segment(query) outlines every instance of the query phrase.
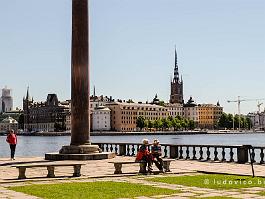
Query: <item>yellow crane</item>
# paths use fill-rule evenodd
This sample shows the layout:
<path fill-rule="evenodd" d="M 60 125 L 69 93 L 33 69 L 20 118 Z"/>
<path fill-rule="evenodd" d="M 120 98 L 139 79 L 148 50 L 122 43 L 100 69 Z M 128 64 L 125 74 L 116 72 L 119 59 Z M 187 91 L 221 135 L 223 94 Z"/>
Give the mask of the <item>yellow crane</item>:
<path fill-rule="evenodd" d="M 257 99 L 241 99 L 239 95 L 237 100 L 227 100 L 228 103 L 236 102 L 238 106 L 238 110 L 239 124 L 239 132 L 240 130 L 240 117 L 241 115 L 240 110 L 240 106 L 241 102 L 246 101 L 252 101 L 265 100 L 265 98 Z M 257 104 L 260 104 L 259 107 L 262 105 L 259 103 Z"/>

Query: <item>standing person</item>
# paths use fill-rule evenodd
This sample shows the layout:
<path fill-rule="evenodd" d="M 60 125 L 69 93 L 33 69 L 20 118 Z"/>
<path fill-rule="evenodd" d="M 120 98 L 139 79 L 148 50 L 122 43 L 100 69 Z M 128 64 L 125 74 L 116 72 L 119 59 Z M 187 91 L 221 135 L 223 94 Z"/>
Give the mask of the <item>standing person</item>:
<path fill-rule="evenodd" d="M 9 143 L 11 152 L 11 160 L 15 160 L 14 155 L 15 155 L 15 151 L 17 142 L 17 135 L 15 133 L 13 129 L 9 130 L 9 132 L 7 136 L 6 141 Z"/>
<path fill-rule="evenodd" d="M 159 141 L 158 139 L 154 139 L 153 144 L 151 147 L 151 153 L 153 157 L 153 161 L 158 169 L 162 172 L 163 172 L 163 161 L 160 156 L 162 155 L 161 148 L 161 144 L 160 146 Z"/>
<path fill-rule="evenodd" d="M 148 148 L 149 144 L 149 143 L 148 139 L 143 139 L 142 143 L 143 143 L 140 147 L 136 157 L 136 161 L 144 161 L 144 166 L 145 170 L 143 172 L 147 173 L 146 172 L 146 167 L 148 168 L 148 172 L 152 172 L 152 156 Z"/>

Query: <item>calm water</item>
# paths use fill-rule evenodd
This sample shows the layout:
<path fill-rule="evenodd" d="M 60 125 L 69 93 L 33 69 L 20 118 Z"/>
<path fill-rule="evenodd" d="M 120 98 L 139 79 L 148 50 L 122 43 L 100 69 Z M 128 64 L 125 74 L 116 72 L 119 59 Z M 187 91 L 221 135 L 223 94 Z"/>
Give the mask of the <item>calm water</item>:
<path fill-rule="evenodd" d="M 249 144 L 255 146 L 265 146 L 265 134 L 258 133 L 252 134 L 226 134 L 228 135 L 220 134 L 212 134 L 190 135 L 169 135 L 147 136 L 142 135 L 140 136 L 92 136 L 91 138 L 92 142 L 98 143 L 103 142 L 108 143 L 113 142 L 136 143 L 141 142 L 142 138 L 147 138 L 152 141 L 154 138 L 158 138 L 162 144 L 200 144 L 233 145 L 238 145 Z M 18 143 L 16 152 L 16 156 L 44 156 L 45 153 L 50 152 L 58 152 L 62 145 L 68 145 L 70 142 L 70 136 L 56 136 L 52 137 L 32 136 L 18 136 Z M 10 150 L 9 149 L 9 145 L 5 142 L 6 136 L 0 136 L 0 157 L 9 157 Z"/>

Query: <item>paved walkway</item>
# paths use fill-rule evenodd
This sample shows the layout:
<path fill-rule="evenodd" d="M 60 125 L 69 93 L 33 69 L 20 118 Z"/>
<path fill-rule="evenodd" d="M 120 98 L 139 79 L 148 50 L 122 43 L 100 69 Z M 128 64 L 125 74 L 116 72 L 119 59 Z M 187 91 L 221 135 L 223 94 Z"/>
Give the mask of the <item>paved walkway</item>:
<path fill-rule="evenodd" d="M 11 167 L 12 165 L 29 162 L 36 163 L 45 161 L 44 159 L 39 157 L 25 158 L 18 158 L 14 161 L 10 161 L 9 159 L 0 158 L 0 198 L 20 199 L 33 199 L 38 197 L 29 196 L 21 193 L 8 190 L 7 187 L 31 184 L 44 183 L 52 183 L 78 181 L 120 181 L 149 185 L 152 186 L 179 190 L 183 193 L 180 193 L 168 196 L 144 197 L 139 197 L 136 199 L 163 198 L 199 198 L 208 197 L 229 196 L 235 198 L 265 198 L 256 194 L 261 191 L 265 191 L 265 188 L 255 188 L 239 189 L 223 191 L 203 188 L 190 187 L 179 185 L 172 185 L 161 183 L 152 183 L 146 180 L 149 176 L 136 175 L 139 169 L 139 165 L 137 164 L 124 165 L 122 170 L 125 173 L 121 175 L 114 175 L 114 166 L 108 161 L 119 160 L 132 160 L 135 158 L 129 157 L 119 157 L 109 160 L 104 160 L 82 161 L 86 165 L 82 166 L 81 174 L 83 175 L 79 178 L 70 178 L 74 169 L 67 167 L 55 169 L 55 175 L 59 177 L 51 179 L 46 177 L 47 173 L 46 168 L 39 168 L 27 169 L 26 175 L 29 178 L 25 180 L 17 180 L 18 170 L 15 168 Z M 199 171 L 220 173 L 224 173 L 244 175 L 251 175 L 251 166 L 247 164 L 223 163 L 214 163 L 184 160 L 176 160 L 171 163 L 171 173 L 157 176 L 171 175 L 175 176 L 184 175 L 197 175 Z M 265 167 L 261 165 L 254 165 L 256 176 L 265 176 Z M 71 161 L 63 161 L 70 163 Z"/>

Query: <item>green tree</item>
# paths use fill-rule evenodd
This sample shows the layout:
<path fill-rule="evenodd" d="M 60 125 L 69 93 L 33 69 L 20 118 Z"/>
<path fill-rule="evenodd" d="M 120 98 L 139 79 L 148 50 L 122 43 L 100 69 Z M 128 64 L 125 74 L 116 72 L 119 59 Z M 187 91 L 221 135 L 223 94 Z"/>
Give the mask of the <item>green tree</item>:
<path fill-rule="evenodd" d="M 140 128 L 140 131 L 142 131 L 142 130 L 145 126 L 145 118 L 143 116 L 139 116 L 136 121 L 136 127 Z"/>
<path fill-rule="evenodd" d="M 154 126 L 154 125 L 153 121 L 149 120 L 148 119 L 147 127 L 149 128 L 150 132 Z"/>
<path fill-rule="evenodd" d="M 196 125 L 194 124 L 196 123 L 192 120 L 188 120 L 188 127 L 190 130 L 194 130 Z"/>
<path fill-rule="evenodd" d="M 186 130 L 188 127 L 188 120 L 187 119 L 183 119 L 182 117 L 181 122 L 182 123 L 180 123 L 182 128 Z"/>
<path fill-rule="evenodd" d="M 163 101 L 159 101 L 159 106 L 165 106 L 165 102 Z"/>
<path fill-rule="evenodd" d="M 227 117 L 228 122 L 227 120 L 228 123 L 226 127 L 226 128 L 231 129 L 233 128 L 233 124 L 234 116 L 232 114 L 228 114 Z"/>
<path fill-rule="evenodd" d="M 248 116 L 246 119 L 247 128 L 250 130 L 252 127 L 252 122 L 250 118 Z"/>
<path fill-rule="evenodd" d="M 226 113 L 222 113 L 222 114 L 219 119 L 218 122 L 218 127 L 221 128 L 227 128 L 228 124 L 228 115 Z"/>

